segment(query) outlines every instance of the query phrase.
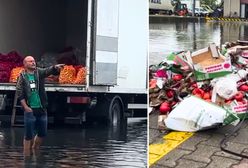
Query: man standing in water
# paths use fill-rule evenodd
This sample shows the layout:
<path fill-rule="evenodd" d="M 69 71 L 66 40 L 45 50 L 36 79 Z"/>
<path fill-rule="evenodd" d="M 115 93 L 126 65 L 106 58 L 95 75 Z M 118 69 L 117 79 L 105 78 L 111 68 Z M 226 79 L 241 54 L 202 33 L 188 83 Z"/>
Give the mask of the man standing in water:
<path fill-rule="evenodd" d="M 44 78 L 52 74 L 54 75 L 58 75 L 60 71 L 64 64 L 60 64 L 56 65 L 46 68 L 42 69 L 43 68 L 37 68 L 35 60 L 32 56 L 28 56 L 24 58 L 23 63 L 25 69 L 20 75 L 17 82 L 16 89 L 18 99 L 23 107 L 24 113 L 24 122 L 25 134 L 23 142 L 24 149 L 24 153 L 29 153 L 31 148 L 38 149 L 40 146 L 44 137 L 46 136 L 47 132 L 47 96 L 45 91 L 44 82 Z M 34 133 L 38 133 L 35 135 Z"/>

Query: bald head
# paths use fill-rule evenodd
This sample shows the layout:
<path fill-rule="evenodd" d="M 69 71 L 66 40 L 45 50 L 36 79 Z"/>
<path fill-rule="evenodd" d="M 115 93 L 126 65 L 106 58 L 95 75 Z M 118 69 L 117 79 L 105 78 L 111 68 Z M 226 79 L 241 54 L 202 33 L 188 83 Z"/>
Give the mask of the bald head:
<path fill-rule="evenodd" d="M 36 64 L 35 59 L 31 56 L 26 56 L 23 61 L 24 68 L 29 71 L 34 71 L 36 68 Z"/>
<path fill-rule="evenodd" d="M 27 62 L 31 60 L 33 60 L 35 59 L 31 56 L 26 56 L 23 61 L 23 65 L 24 64 Z"/>

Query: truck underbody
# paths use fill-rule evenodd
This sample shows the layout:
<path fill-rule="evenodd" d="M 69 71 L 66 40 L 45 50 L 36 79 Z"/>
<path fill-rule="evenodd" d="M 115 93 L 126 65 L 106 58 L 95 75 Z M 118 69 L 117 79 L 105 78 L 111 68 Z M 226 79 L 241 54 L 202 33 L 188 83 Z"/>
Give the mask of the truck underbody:
<path fill-rule="evenodd" d="M 90 92 L 85 91 L 85 86 L 76 86 L 67 90 L 68 86 L 58 86 L 49 84 L 51 85 L 46 85 L 46 87 L 48 98 L 48 113 L 49 123 L 54 124 L 62 124 L 71 123 L 80 124 L 96 122 L 100 122 L 108 125 L 117 126 L 126 122 L 126 117 L 146 117 L 146 96 L 143 94 L 125 94 Z M 19 103 L 15 104 L 14 100 L 15 98 L 15 86 L 12 84 L 0 84 L 0 88 L 6 87 L 4 88 L 7 90 L 1 89 L 0 92 L 0 122 L 13 125 L 14 126 L 23 123 L 23 111 Z M 15 111 L 15 120 L 11 124 L 11 119 L 13 116 L 14 109 Z M 5 88 L 10 88 L 12 89 L 7 89 Z"/>

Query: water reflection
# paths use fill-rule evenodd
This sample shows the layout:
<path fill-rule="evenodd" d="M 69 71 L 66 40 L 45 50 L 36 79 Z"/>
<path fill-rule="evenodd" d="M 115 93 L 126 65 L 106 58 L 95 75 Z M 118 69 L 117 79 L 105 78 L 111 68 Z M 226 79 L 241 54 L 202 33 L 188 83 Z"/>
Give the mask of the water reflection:
<path fill-rule="evenodd" d="M 49 129 L 47 137 L 42 148 L 37 151 L 32 151 L 31 155 L 24 157 L 22 149 L 23 128 L 0 128 L 0 136 L 0 151 L 1 149 L 0 158 L 0 162 L 2 166 L 13 167 L 107 167 L 146 167 L 147 137 L 147 127 L 146 120 L 138 120 L 129 120 L 127 127 L 117 128 L 102 128 L 98 126 L 83 129 L 81 128 L 69 128 Z"/>
<path fill-rule="evenodd" d="M 247 40 L 248 34 L 248 23 L 222 22 L 188 22 L 182 21 L 184 22 L 175 21 L 177 22 L 150 23 L 150 34 L 149 49 L 150 57 L 149 63 L 154 64 L 158 63 L 164 59 L 169 53 L 178 51 L 189 50 L 194 51 L 206 47 L 210 43 L 215 43 L 218 45 L 222 44 L 226 42 L 239 40 Z"/>

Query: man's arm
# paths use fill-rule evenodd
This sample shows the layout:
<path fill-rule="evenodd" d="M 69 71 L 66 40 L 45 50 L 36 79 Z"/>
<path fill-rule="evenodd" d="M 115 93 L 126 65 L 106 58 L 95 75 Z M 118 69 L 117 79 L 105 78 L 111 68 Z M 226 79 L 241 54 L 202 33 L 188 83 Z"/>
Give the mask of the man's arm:
<path fill-rule="evenodd" d="M 59 75 L 60 70 L 64 67 L 64 64 L 56 64 L 58 65 L 51 66 L 47 68 L 41 68 L 39 69 L 41 77 L 42 77 L 44 78 L 49 76 L 50 75 Z"/>
<path fill-rule="evenodd" d="M 27 103 L 25 99 L 24 93 L 23 78 L 22 74 L 20 74 L 20 76 L 18 78 L 16 86 L 16 92 L 18 100 L 19 101 L 21 102 L 22 107 L 23 107 L 25 112 L 32 112 L 32 110 L 27 104 Z"/>
<path fill-rule="evenodd" d="M 25 112 L 33 112 L 33 111 L 27 104 L 25 99 L 23 99 L 20 101 L 22 106 L 23 107 Z"/>

